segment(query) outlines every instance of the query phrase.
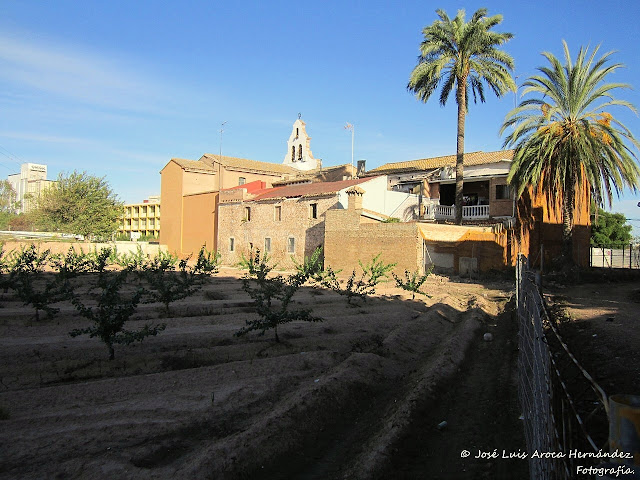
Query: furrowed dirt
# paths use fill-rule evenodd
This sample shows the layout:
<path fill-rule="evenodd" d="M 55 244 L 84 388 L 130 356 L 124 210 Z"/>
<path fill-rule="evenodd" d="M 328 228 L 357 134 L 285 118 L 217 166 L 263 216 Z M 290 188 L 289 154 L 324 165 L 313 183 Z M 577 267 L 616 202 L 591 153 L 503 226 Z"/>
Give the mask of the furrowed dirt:
<path fill-rule="evenodd" d="M 294 299 L 325 320 L 320 323 L 292 323 L 279 328 L 281 343 L 274 342 L 273 332 L 237 338 L 233 336 L 253 314 L 250 299 L 242 290 L 238 272 L 229 268 L 214 278 L 196 295 L 171 305 L 171 315 L 166 317 L 160 304 L 142 305 L 129 326 L 133 328 L 148 322 L 168 324 L 165 331 L 138 344 L 116 347 L 116 360 L 108 361 L 106 348 L 98 340 L 85 337 L 71 338 L 67 333 L 88 323 L 69 305 L 60 303 L 61 312 L 52 320 L 34 321 L 32 310 L 5 293 L 0 311 L 0 407 L 6 418 L 0 421 L 0 478 L 160 478 L 391 478 L 386 472 L 402 472 L 407 478 L 414 463 L 424 478 L 433 468 L 403 447 L 429 409 L 437 409 L 450 400 L 446 391 L 467 372 L 494 385 L 484 397 L 511 392 L 512 371 L 490 366 L 513 361 L 507 341 L 517 342 L 513 329 L 493 326 L 512 293 L 509 281 L 491 284 L 457 283 L 434 275 L 423 288 L 432 296 L 415 298 L 388 283 L 378 289 L 379 295 L 352 308 L 344 298 L 324 289 L 303 288 Z M 483 371 L 464 360 L 484 345 L 481 335 L 488 330 L 496 333 L 496 341 L 485 346 L 500 358 Z M 432 446 L 445 431 L 425 430 Z"/>

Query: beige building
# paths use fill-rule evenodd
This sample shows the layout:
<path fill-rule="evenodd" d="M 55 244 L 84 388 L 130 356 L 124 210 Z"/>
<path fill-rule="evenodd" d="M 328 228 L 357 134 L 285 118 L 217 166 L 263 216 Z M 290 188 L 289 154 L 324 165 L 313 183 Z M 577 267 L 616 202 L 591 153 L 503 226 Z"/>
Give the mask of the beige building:
<path fill-rule="evenodd" d="M 152 196 L 140 203 L 124 205 L 124 211 L 118 233 L 126 236 L 133 240 L 136 240 L 142 237 L 151 237 L 158 238 L 160 234 L 160 196 Z"/>
<path fill-rule="evenodd" d="M 422 209 L 421 218 L 428 220 L 453 220 L 455 216 L 455 171 L 456 155 L 448 155 L 403 162 L 389 163 L 367 172 L 366 175 L 387 175 L 390 190 L 422 194 Z M 513 217 L 515 213 L 515 204 L 511 190 L 507 184 L 507 178 L 513 155 L 513 150 L 491 152 L 473 152 L 464 154 L 463 222 L 481 221 L 503 217 Z"/>
<path fill-rule="evenodd" d="M 16 201 L 18 205 L 15 213 L 26 213 L 35 207 L 38 198 L 42 192 L 51 187 L 56 181 L 47 180 L 47 166 L 42 164 L 22 163 L 20 173 L 9 175 L 8 180 L 16 194 Z"/>
<path fill-rule="evenodd" d="M 300 183 L 310 183 L 353 176 L 353 169 L 349 166 L 334 167 L 323 169 L 320 161 L 314 158 L 310 148 L 310 138 L 307 133 L 305 123 L 299 119 L 294 123 L 287 145 L 287 154 L 283 163 L 278 164 L 206 153 L 198 161 L 174 158 L 161 170 L 161 202 L 163 206 L 163 226 L 160 236 L 160 243 L 167 246 L 170 251 L 182 255 L 196 254 L 203 245 L 210 250 L 218 250 L 218 217 L 219 191 L 256 182 L 263 182 L 265 188 L 280 185 Z"/>
<path fill-rule="evenodd" d="M 293 268 L 292 256 L 299 264 L 316 249 L 324 244 L 325 217 L 328 210 L 347 208 L 347 190 L 352 187 L 373 181 L 369 178 L 301 184 L 267 189 L 255 189 L 256 185 L 249 184 L 246 188 L 237 188 L 220 191 L 218 234 L 222 264 L 232 265 L 237 264 L 242 257 L 257 249 L 268 254 L 274 264 L 278 264 L 278 268 Z M 379 221 L 388 217 L 374 212 L 368 211 L 364 213 L 374 221 Z"/>

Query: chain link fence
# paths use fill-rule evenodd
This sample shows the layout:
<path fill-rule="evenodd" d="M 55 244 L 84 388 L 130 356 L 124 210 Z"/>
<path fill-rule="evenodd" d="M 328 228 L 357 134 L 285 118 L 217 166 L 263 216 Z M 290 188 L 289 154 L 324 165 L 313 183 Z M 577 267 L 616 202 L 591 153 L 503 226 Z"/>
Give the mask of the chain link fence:
<path fill-rule="evenodd" d="M 527 258 L 520 254 L 517 262 L 516 279 L 517 314 L 519 323 L 518 394 L 522 410 L 531 480 L 553 480 L 583 478 L 577 474 L 577 466 L 594 466 L 601 462 L 594 456 L 606 446 L 608 418 L 608 401 L 605 393 L 575 358 L 562 338 L 554 321 L 550 319 L 537 284 L 537 273 L 529 269 Z"/>
<path fill-rule="evenodd" d="M 611 268 L 640 269 L 640 245 L 625 244 L 610 246 L 592 246 L 590 250 L 590 267 Z"/>

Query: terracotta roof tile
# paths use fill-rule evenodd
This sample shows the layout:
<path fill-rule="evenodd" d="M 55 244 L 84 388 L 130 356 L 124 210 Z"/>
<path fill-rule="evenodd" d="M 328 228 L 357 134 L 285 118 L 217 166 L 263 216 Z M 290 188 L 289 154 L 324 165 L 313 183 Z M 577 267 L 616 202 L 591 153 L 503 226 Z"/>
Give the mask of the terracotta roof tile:
<path fill-rule="evenodd" d="M 276 164 L 272 163 L 252 160 L 226 156 L 222 156 L 213 154 L 204 154 L 200 159 L 203 163 L 207 163 L 211 166 L 220 159 L 220 163 L 225 166 L 262 172 L 281 174 L 289 174 L 297 172 L 294 168 L 280 164 Z"/>
<path fill-rule="evenodd" d="M 215 170 L 210 165 L 204 162 L 177 158 L 170 159 L 184 169 L 210 172 L 212 172 Z"/>
<path fill-rule="evenodd" d="M 343 189 L 369 181 L 371 178 L 356 179 L 333 182 L 323 182 L 303 184 L 283 186 L 270 189 L 265 192 L 254 197 L 253 200 L 261 200 L 279 198 L 290 198 L 328 195 L 336 193 Z"/>
<path fill-rule="evenodd" d="M 418 171 L 431 170 L 447 166 L 454 166 L 456 161 L 456 155 L 448 155 L 446 156 L 434 157 L 402 162 L 388 163 L 367 172 L 367 174 L 377 174 L 398 173 L 410 171 Z M 512 161 L 513 155 L 513 150 L 503 150 L 505 151 L 485 152 L 480 151 L 465 153 L 463 163 L 467 166 L 481 165 L 495 163 L 502 160 Z"/>

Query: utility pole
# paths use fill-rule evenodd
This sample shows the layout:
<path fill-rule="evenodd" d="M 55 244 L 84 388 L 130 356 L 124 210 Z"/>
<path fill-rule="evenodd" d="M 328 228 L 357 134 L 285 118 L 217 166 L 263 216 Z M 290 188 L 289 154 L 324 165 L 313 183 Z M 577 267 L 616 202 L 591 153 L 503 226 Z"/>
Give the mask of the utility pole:
<path fill-rule="evenodd" d="M 353 172 L 354 156 L 354 139 L 355 129 L 354 125 L 347 122 L 344 128 L 351 131 L 352 136 L 351 149 L 351 164 L 352 170 Z"/>
<path fill-rule="evenodd" d="M 228 122 L 226 121 L 225 121 L 221 123 L 220 133 L 219 154 L 218 164 L 219 166 L 218 187 L 219 192 L 222 188 L 222 137 L 224 130 L 224 125 Z"/>

